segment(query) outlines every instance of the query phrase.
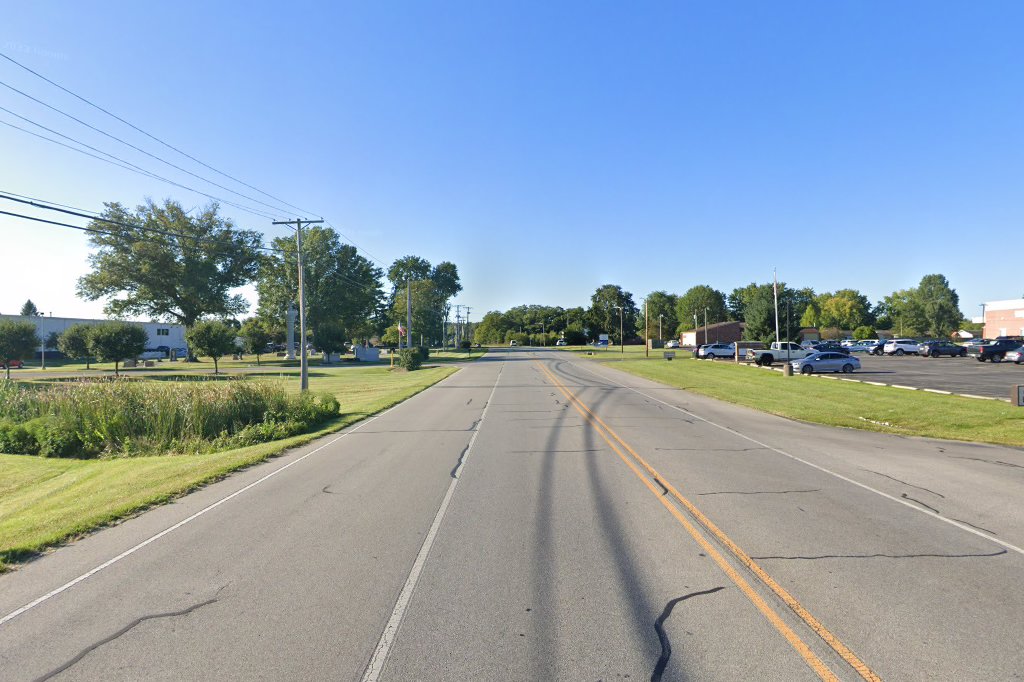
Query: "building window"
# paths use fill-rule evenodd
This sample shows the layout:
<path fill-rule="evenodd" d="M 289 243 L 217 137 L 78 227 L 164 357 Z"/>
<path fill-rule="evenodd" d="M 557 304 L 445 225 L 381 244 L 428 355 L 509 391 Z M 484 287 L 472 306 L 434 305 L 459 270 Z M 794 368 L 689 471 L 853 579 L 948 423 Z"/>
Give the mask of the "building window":
<path fill-rule="evenodd" d="M 157 336 L 169 336 L 169 329 L 162 329 L 158 328 L 156 331 Z"/>

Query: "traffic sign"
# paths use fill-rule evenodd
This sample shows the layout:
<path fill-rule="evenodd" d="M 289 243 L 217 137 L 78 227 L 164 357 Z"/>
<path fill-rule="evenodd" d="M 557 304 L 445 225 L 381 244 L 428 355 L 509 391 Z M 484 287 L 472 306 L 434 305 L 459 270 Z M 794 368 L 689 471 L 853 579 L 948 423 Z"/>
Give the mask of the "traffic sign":
<path fill-rule="evenodd" d="M 1024 407 L 1024 385 L 1016 385 L 1015 396 L 1011 397 L 1016 399 L 1016 405 L 1019 407 Z"/>

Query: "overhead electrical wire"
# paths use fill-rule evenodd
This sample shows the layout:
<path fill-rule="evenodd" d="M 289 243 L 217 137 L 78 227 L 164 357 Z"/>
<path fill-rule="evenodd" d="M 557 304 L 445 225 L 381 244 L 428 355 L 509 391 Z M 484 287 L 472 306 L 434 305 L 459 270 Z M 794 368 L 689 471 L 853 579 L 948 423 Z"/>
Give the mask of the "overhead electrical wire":
<path fill-rule="evenodd" d="M 59 141 L 31 131 L 6 121 L 0 120 L 0 124 L 4 125 L 97 159 L 111 163 L 122 168 L 196 193 L 211 199 L 265 219 L 273 220 L 277 216 L 267 213 L 260 209 L 250 208 L 229 200 L 201 191 L 152 172 L 114 155 L 103 151 L 85 143 L 40 124 L 0 106 L 0 111 L 6 112 L 42 129 L 109 158 L 104 158 Z"/>
<path fill-rule="evenodd" d="M 130 229 L 199 242 L 203 242 L 227 247 L 228 243 L 209 238 L 199 237 L 141 225 L 113 220 L 96 215 L 92 211 L 45 200 L 0 190 L 0 199 L 32 206 L 36 208 L 58 212 Z M 0 210 L 0 214 L 78 230 L 111 236 L 121 236 L 133 241 L 141 241 L 139 238 L 115 232 L 80 226 Z M 336 276 L 342 281 L 355 287 L 369 289 L 380 287 L 379 283 L 359 282 L 341 274 Z M 258 249 L 265 252 L 284 254 L 285 250 L 261 244 Z"/>
<path fill-rule="evenodd" d="M 11 201 L 28 205 L 38 208 L 89 219 L 93 221 L 109 224 L 128 229 L 134 229 L 150 233 L 198 242 L 222 246 L 232 245 L 227 242 L 211 238 L 184 234 L 147 226 L 113 220 L 99 216 L 91 215 L 87 212 L 72 210 L 68 207 L 60 208 L 54 205 L 46 205 L 35 200 L 22 199 L 11 196 L 4 196 L 4 193 L 0 192 L 0 199 Z M 119 233 L 78 226 L 70 226 L 76 229 L 114 236 L 122 236 L 130 240 L 137 241 L 136 237 Z M 272 247 L 268 247 L 261 244 L 257 249 L 270 252 L 279 252 L 280 250 Z M 36 220 L 35 218 L 18 214 L 3 212 L 8 215 Z M 41 222 L 60 224 L 49 221 L 37 219 Z"/>
<path fill-rule="evenodd" d="M 315 213 L 294 205 L 245 182 L 202 161 L 175 146 L 170 144 L 84 97 L 74 92 L 15 60 L 0 51 L 0 57 L 6 60 L 75 98 L 137 131 L 164 146 L 216 173 L 284 205 L 309 215 L 315 215 Z"/>
<path fill-rule="evenodd" d="M 20 119 L 110 158 L 101 158 L 77 148 L 6 122 L 1 123 L 15 129 L 120 167 L 198 194 L 257 216 L 270 219 L 281 217 L 286 213 L 280 206 L 275 206 L 215 182 L 164 159 L 84 121 L 1 80 L 3 86 L 90 129 L 202 181 L 281 213 L 271 214 L 262 209 L 248 207 L 196 189 L 157 174 L 130 162 L 49 128 L 7 109 L 0 107 L 4 111 Z M 0 51 L 0 57 L 84 103 L 126 125 L 149 138 L 208 169 L 279 203 L 309 215 L 317 214 L 283 200 L 210 165 L 157 137 L 97 104 L 37 72 Z M 328 221 L 327 225 L 371 260 L 386 269 L 387 264 L 366 250 Z"/>

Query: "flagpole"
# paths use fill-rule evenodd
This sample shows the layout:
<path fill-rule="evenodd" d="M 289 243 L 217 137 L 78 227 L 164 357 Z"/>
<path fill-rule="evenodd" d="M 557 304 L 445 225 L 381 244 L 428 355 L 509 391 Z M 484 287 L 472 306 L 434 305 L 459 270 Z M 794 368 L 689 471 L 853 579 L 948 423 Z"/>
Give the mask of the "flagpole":
<path fill-rule="evenodd" d="M 775 329 L 776 343 L 780 342 L 779 320 L 778 301 L 778 292 L 777 269 L 773 269 L 773 291 L 774 297 L 775 319 Z"/>

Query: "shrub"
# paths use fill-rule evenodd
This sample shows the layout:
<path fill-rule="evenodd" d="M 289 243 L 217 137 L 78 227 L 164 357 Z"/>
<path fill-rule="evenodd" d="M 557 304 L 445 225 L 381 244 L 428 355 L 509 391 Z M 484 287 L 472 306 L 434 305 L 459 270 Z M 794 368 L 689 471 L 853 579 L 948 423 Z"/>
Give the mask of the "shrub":
<path fill-rule="evenodd" d="M 421 345 L 416 348 L 419 350 L 420 354 L 421 361 L 424 361 L 430 358 L 430 347 L 425 345 Z"/>
<path fill-rule="evenodd" d="M 853 338 L 858 340 L 867 339 L 872 339 L 877 338 L 877 332 L 872 326 L 859 326 L 853 332 Z"/>
<path fill-rule="evenodd" d="M 123 380 L 94 382 L 70 382 L 31 388 L 8 383 L 0 384 L 0 453 L 86 458 L 101 455 L 152 455 L 170 452 L 203 452 L 295 435 L 338 415 L 340 403 L 331 395 L 287 394 L 281 385 L 259 380 L 234 380 L 211 382 L 141 382 Z"/>
<path fill-rule="evenodd" d="M 461 349 L 465 349 L 467 350 L 471 348 L 472 344 L 472 342 L 468 340 L 462 340 L 460 343 L 460 347 Z"/>
<path fill-rule="evenodd" d="M 19 424 L 7 422 L 0 422 L 0 452 L 12 454 L 38 454 L 38 446 L 32 435 L 23 424 Z"/>
<path fill-rule="evenodd" d="M 419 348 L 413 348 L 409 349 L 404 349 L 399 352 L 399 366 L 409 371 L 413 371 L 419 369 L 422 365 L 423 360 Z"/>

